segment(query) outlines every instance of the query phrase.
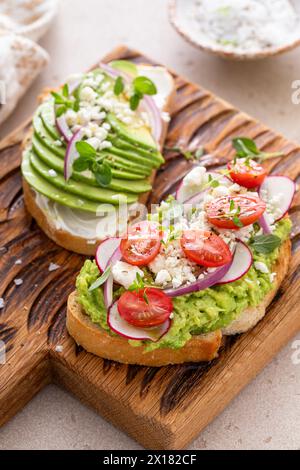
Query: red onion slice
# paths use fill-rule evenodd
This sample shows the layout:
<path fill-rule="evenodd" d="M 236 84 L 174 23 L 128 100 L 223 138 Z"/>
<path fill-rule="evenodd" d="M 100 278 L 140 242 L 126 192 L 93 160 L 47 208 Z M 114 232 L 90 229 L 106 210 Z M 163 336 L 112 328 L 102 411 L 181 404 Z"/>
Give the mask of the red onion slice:
<path fill-rule="evenodd" d="M 66 120 L 65 114 L 63 114 L 63 115 L 57 118 L 56 119 L 56 125 L 60 133 L 64 139 L 67 143 L 72 139 L 73 135 L 73 133 L 69 127 Z"/>
<path fill-rule="evenodd" d="M 131 325 L 122 318 L 119 313 L 118 308 L 118 302 L 115 302 L 110 308 L 108 314 L 108 319 L 107 319 L 110 329 L 119 335 L 127 339 L 143 341 L 149 340 L 155 342 L 162 338 L 169 330 L 171 325 L 171 320 L 169 319 L 161 325 L 157 327 L 153 328 L 142 328 Z"/>
<path fill-rule="evenodd" d="M 207 273 L 203 279 L 199 279 L 195 282 L 189 285 L 187 285 L 174 289 L 168 289 L 164 290 L 165 294 L 171 297 L 176 297 L 185 295 L 193 292 L 197 292 L 208 288 L 213 286 L 219 282 L 226 275 L 229 270 L 231 266 L 232 262 L 231 262 L 226 265 L 219 268 L 216 268 L 213 272 Z"/>
<path fill-rule="evenodd" d="M 81 129 L 75 133 L 70 141 L 69 141 L 66 152 L 64 164 L 64 177 L 67 182 L 70 178 L 72 174 L 74 161 L 78 158 L 79 155 L 76 148 L 76 143 L 80 141 L 81 141 L 84 136 L 84 131 L 85 130 Z"/>
<path fill-rule="evenodd" d="M 263 214 L 260 218 L 258 222 L 262 229 L 265 235 L 266 234 L 272 234 L 272 230 L 269 224 L 266 219 L 265 215 Z"/>

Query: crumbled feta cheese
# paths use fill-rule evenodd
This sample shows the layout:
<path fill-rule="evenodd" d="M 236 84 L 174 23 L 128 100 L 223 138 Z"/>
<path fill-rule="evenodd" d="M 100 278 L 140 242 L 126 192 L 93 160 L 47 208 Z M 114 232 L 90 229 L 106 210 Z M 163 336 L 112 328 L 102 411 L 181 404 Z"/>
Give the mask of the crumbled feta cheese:
<path fill-rule="evenodd" d="M 87 140 L 86 142 L 90 145 L 96 150 L 98 150 L 100 146 L 101 142 L 97 137 L 92 137 L 88 139 Z"/>
<path fill-rule="evenodd" d="M 254 262 L 254 265 L 255 269 L 256 269 L 261 272 L 265 274 L 269 273 L 269 270 L 265 263 L 259 261 L 255 261 L 257 262 Z"/>
<path fill-rule="evenodd" d="M 97 94 L 92 88 L 87 86 L 87 87 L 82 88 L 82 89 L 80 92 L 80 99 L 89 103 L 94 103 L 98 95 Z"/>
<path fill-rule="evenodd" d="M 21 265 L 22 263 L 22 259 L 18 259 L 15 261 L 15 265 Z"/>
<path fill-rule="evenodd" d="M 277 273 L 275 272 L 271 273 L 270 274 L 270 282 L 273 283 L 277 275 Z"/>
<path fill-rule="evenodd" d="M 57 264 L 53 263 L 50 263 L 49 267 L 48 268 L 49 272 L 55 271 L 59 269 L 60 269 L 61 266 Z"/>
<path fill-rule="evenodd" d="M 108 149 L 108 148 L 112 147 L 112 143 L 108 141 L 103 141 L 102 143 L 101 141 L 100 147 L 99 145 L 100 150 Z"/>
<path fill-rule="evenodd" d="M 115 281 L 116 282 L 121 285 L 126 289 L 127 289 L 133 284 L 136 279 L 138 273 L 142 278 L 144 277 L 144 273 L 142 270 L 135 266 L 133 266 L 125 262 L 119 261 L 112 267 L 112 274 Z"/>
<path fill-rule="evenodd" d="M 229 188 L 226 186 L 220 185 L 213 189 L 212 195 L 215 197 L 221 197 L 228 196 L 230 193 Z"/>
<path fill-rule="evenodd" d="M 171 281 L 171 277 L 169 273 L 166 269 L 162 269 L 164 270 L 159 271 L 156 276 L 155 281 L 156 284 L 161 285 L 165 285 L 169 282 Z"/>
<path fill-rule="evenodd" d="M 242 186 L 241 186 L 236 183 L 235 183 L 229 187 L 229 193 L 231 194 L 240 193 L 242 190 L 243 189 Z"/>
<path fill-rule="evenodd" d="M 190 172 L 189 172 L 183 180 L 183 185 L 192 189 L 196 187 L 200 189 L 201 189 L 203 185 L 207 182 L 207 175 L 206 168 L 203 166 L 198 166 L 195 168 Z"/>
<path fill-rule="evenodd" d="M 180 287 L 183 283 L 192 283 L 196 281 L 196 277 L 194 273 L 195 267 L 196 265 L 185 257 L 182 251 L 179 240 L 175 240 L 167 245 L 166 246 L 162 245 L 161 251 L 149 265 L 149 269 L 155 274 L 158 275 L 162 270 L 165 277 L 168 272 L 171 280 L 167 282 L 171 282 L 174 288 Z"/>
<path fill-rule="evenodd" d="M 247 243 L 250 239 L 254 232 L 254 227 L 253 225 L 249 225 L 249 226 L 242 227 L 241 229 L 237 230 L 235 234 L 235 238 L 240 239 L 242 242 Z"/>
<path fill-rule="evenodd" d="M 170 114 L 166 112 L 162 112 L 162 119 L 163 121 L 168 123 L 169 121 L 170 123 L 171 118 Z"/>
<path fill-rule="evenodd" d="M 52 177 L 56 177 L 57 176 L 57 172 L 53 169 L 50 169 L 48 172 L 49 176 Z"/>
<path fill-rule="evenodd" d="M 77 123 L 77 114 L 74 110 L 70 109 L 68 109 L 65 115 L 66 121 L 68 125 L 68 126 L 72 127 L 73 126 Z"/>
<path fill-rule="evenodd" d="M 23 284 L 23 280 L 21 279 L 15 279 L 14 282 L 16 286 L 21 286 Z"/>
<path fill-rule="evenodd" d="M 5 303 L 3 298 L 0 298 L 0 309 L 3 309 L 5 307 Z"/>
<path fill-rule="evenodd" d="M 77 124 L 84 126 L 86 126 L 91 120 L 92 115 L 89 109 L 87 108 L 83 108 L 79 110 L 77 114 L 77 121 L 76 119 Z"/>

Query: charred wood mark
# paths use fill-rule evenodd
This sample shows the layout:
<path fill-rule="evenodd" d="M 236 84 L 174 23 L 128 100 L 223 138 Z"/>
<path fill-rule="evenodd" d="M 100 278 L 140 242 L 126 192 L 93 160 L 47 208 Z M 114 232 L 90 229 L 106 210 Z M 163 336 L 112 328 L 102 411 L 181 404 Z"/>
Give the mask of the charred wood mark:
<path fill-rule="evenodd" d="M 295 254 L 300 248 L 300 233 L 296 235 L 292 238 L 292 254 Z"/>
<path fill-rule="evenodd" d="M 65 302 L 65 305 L 60 308 L 55 314 L 52 318 L 51 322 L 48 329 L 47 336 L 47 344 L 50 345 L 54 345 L 58 343 L 61 339 L 63 339 L 66 334 L 66 316 L 67 306 Z"/>
<path fill-rule="evenodd" d="M 5 343 L 6 347 L 6 353 L 8 350 L 8 348 L 9 344 L 12 348 L 13 344 L 11 342 L 15 337 L 17 333 L 17 329 L 14 327 L 10 327 L 6 324 L 0 324 L 0 341 L 2 341 Z"/>
<path fill-rule="evenodd" d="M 145 373 L 141 382 L 140 395 L 142 397 L 144 397 L 148 392 L 150 388 L 152 383 L 159 372 L 161 370 L 158 368 L 156 368 L 152 367 L 154 368 L 148 368 Z"/>
<path fill-rule="evenodd" d="M 28 317 L 27 326 L 29 330 L 35 326 L 39 328 L 46 324 L 57 308 L 59 310 L 66 304 L 68 295 L 74 290 L 73 283 L 74 273 L 72 274 L 67 270 L 62 271 L 64 272 L 58 273 L 57 277 L 53 279 L 49 278 L 47 283 L 39 293 L 32 304 Z M 44 268 L 48 271 L 47 267 Z"/>
<path fill-rule="evenodd" d="M 103 373 L 106 374 L 111 370 L 113 369 L 118 370 L 122 368 L 125 368 L 125 365 L 119 363 L 111 360 L 105 359 L 103 359 Z"/>
<path fill-rule="evenodd" d="M 83 351 L 84 353 L 84 348 L 76 343 L 74 343 L 75 349 L 75 356 L 78 357 Z"/>
<path fill-rule="evenodd" d="M 143 367 L 134 365 L 129 365 L 127 366 L 126 381 L 126 385 L 129 385 L 143 369 Z"/>

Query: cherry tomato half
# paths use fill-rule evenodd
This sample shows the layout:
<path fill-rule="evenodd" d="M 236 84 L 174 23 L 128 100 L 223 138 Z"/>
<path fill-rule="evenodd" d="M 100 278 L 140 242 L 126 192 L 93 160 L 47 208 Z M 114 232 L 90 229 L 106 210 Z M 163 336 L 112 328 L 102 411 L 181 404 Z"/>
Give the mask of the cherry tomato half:
<path fill-rule="evenodd" d="M 221 197 L 208 204 L 207 209 L 206 207 L 209 222 L 217 227 L 227 229 L 240 229 L 241 227 L 250 225 L 257 221 L 265 211 L 266 207 L 266 203 L 257 197 L 253 197 L 238 195 L 237 196 L 227 197 Z"/>
<path fill-rule="evenodd" d="M 222 239 L 222 238 L 210 231 L 196 230 L 188 230 L 183 233 L 181 240 L 182 248 L 187 258 L 202 266 L 209 267 L 219 267 L 228 264 L 232 258 L 231 252 L 228 246 Z"/>
<path fill-rule="evenodd" d="M 173 310 L 172 300 L 161 290 L 153 288 L 146 288 L 136 292 L 126 291 L 120 298 L 118 302 L 118 310 L 121 317 L 130 324 L 141 328 L 154 327 L 163 324 L 170 316 Z"/>
<path fill-rule="evenodd" d="M 131 265 L 140 266 L 146 266 L 156 257 L 160 250 L 162 236 L 156 223 L 147 221 L 142 221 L 129 227 L 127 237 L 121 241 L 120 248 L 123 259 Z"/>
<path fill-rule="evenodd" d="M 259 164 L 253 160 L 249 160 L 247 163 L 245 159 L 237 159 L 236 163 L 232 162 L 228 162 L 228 168 L 230 172 L 230 176 L 233 181 L 238 184 L 249 189 L 255 188 L 260 186 L 263 182 L 268 172 Z"/>

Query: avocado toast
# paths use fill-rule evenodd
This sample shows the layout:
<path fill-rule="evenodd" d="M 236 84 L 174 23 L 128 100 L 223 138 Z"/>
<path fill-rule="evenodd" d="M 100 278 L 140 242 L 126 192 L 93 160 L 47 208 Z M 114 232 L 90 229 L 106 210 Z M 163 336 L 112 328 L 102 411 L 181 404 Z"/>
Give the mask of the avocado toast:
<path fill-rule="evenodd" d="M 291 254 L 289 235 L 291 227 L 288 211 L 295 192 L 295 185 L 288 177 L 268 175 L 259 161 L 273 156 L 261 153 L 250 139 L 238 138 L 234 143 L 238 154 L 225 170 L 209 172 L 202 166 L 195 167 L 181 182 L 175 196 L 171 196 L 143 221 L 129 226 L 126 236 L 107 240 L 98 246 L 95 262 L 87 259 L 77 279 L 75 292 L 68 299 L 67 329 L 74 340 L 88 351 L 102 357 L 124 363 L 154 366 L 191 362 L 209 361 L 217 356 L 223 336 L 246 332 L 260 321 L 287 273 Z"/>
<path fill-rule="evenodd" d="M 156 170 L 165 162 L 160 152 L 163 144 L 169 119 L 168 110 L 174 87 L 172 76 L 162 67 L 138 65 L 125 61 L 115 61 L 108 65 L 101 64 L 89 73 L 74 75 L 57 91 L 45 93 L 33 119 L 32 128 L 23 143 L 22 173 L 25 205 L 45 233 L 58 244 L 69 250 L 88 255 L 94 254 L 98 243 L 109 236 L 118 235 L 114 232 L 121 223 L 126 227 L 129 218 L 134 217 L 136 204 L 146 202 Z M 127 214 L 121 213 L 120 206 L 126 206 Z"/>

